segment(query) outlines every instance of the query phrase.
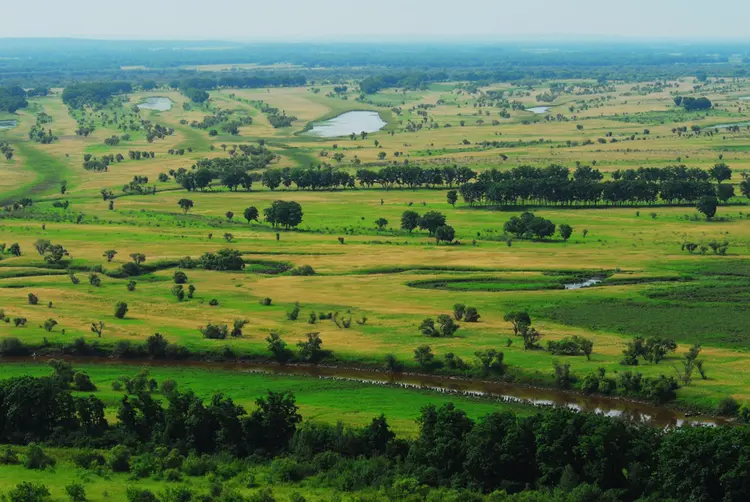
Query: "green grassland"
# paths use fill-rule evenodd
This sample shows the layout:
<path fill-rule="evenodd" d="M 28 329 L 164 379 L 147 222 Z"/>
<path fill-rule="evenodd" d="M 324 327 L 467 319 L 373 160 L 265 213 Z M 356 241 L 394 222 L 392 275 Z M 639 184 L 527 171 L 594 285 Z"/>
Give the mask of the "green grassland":
<path fill-rule="evenodd" d="M 470 362 L 477 349 L 502 349 L 513 377 L 552 385 L 553 356 L 545 351 L 526 351 L 502 316 L 511 309 L 526 309 L 546 341 L 580 334 L 596 341 L 592 358 L 567 358 L 580 378 L 600 367 L 621 372 L 622 348 L 635 335 L 676 338 L 680 349 L 658 365 L 642 364 L 636 369 L 648 376 L 671 374 L 690 344 L 701 343 L 709 379 L 679 390 L 680 403 L 712 407 L 725 395 L 750 403 L 750 381 L 744 372 L 750 317 L 742 300 L 747 294 L 744 275 L 724 276 L 748 268 L 747 200 L 738 195 L 711 221 L 696 219 L 693 207 L 535 208 L 537 215 L 574 227 L 572 239 L 541 242 L 514 240 L 509 247 L 502 235 L 502 224 L 525 209 L 491 210 L 447 203 L 444 189 L 361 189 L 341 191 L 268 190 L 256 182 L 250 192 L 230 192 L 220 188 L 188 193 L 172 180 L 157 182 L 157 174 L 191 166 L 199 158 L 227 156 L 222 147 L 265 140 L 276 156 L 270 167 L 294 167 L 327 161 L 321 154 L 344 153 L 339 168 L 354 171 L 354 155 L 365 164 L 407 159 L 423 166 L 466 165 L 476 170 L 509 169 L 521 164 L 596 164 L 607 176 L 617 169 L 685 163 L 692 167 L 711 168 L 721 154 L 734 171 L 731 183 L 742 181 L 739 173 L 750 169 L 747 130 L 706 135 L 672 134 L 673 127 L 747 121 L 735 104 L 750 83 L 742 80 L 729 95 L 718 83 L 701 90 L 717 105 L 710 113 L 677 113 L 668 91 L 633 96 L 629 84 L 599 95 L 560 95 L 545 116 L 510 109 L 510 118 L 501 118 L 498 109 L 479 106 L 481 96 L 442 83 L 424 91 L 384 91 L 361 103 L 353 90 L 342 97 L 327 97 L 330 85 L 315 93 L 306 88 L 212 91 L 210 105 L 183 107 L 185 97 L 175 92 L 134 93 L 120 111 L 150 95 L 168 96 L 175 104 L 169 112 L 141 112 L 142 117 L 175 129 L 174 135 L 148 143 L 141 132 L 113 147 L 104 146 L 104 139 L 123 132 L 101 121 L 86 139 L 75 135 L 76 122 L 56 94 L 31 101 L 54 118 L 49 126 L 61 139 L 47 146 L 28 141 L 26 133 L 35 120 L 31 111 L 19 112 L 20 126 L 0 134 L 17 149 L 13 161 L 0 160 L 0 200 L 11 201 L 29 195 L 34 201 L 32 208 L 5 213 L 0 224 L 0 242 L 21 244 L 23 255 L 0 260 L 0 306 L 7 316 L 29 318 L 26 328 L 0 323 L 0 337 L 17 337 L 27 344 L 68 343 L 79 337 L 95 341 L 90 324 L 101 319 L 107 326 L 99 344 L 110 347 L 120 339 L 141 342 L 156 331 L 194 351 L 221 351 L 227 345 L 239 356 L 268 356 L 265 339 L 273 330 L 292 345 L 315 331 L 341 364 L 382 365 L 386 353 L 395 355 L 406 367 L 417 368 L 412 356 L 415 347 L 428 343 L 439 358 L 450 351 Z M 193 299 L 179 303 L 170 290 L 177 260 L 226 247 L 238 249 L 250 263 L 243 272 L 185 271 L 197 291 Z M 310 122 L 361 109 L 379 110 L 388 129 L 362 138 L 317 139 L 302 132 Z M 295 200 L 303 206 L 304 219 L 298 230 L 278 233 L 265 223 L 247 223 L 240 217 L 247 206 L 267 207 L 275 200 Z M 425 233 L 399 230 L 400 215 L 406 209 L 443 212 L 456 231 L 457 245 L 438 245 Z M 455 338 L 426 339 L 417 328 L 424 318 L 450 313 L 455 302 L 478 308 L 481 322 L 462 324 Z M 222 133 L 215 137 L 188 124 L 209 114 L 213 108 L 243 110 L 254 119 L 235 136 Z M 155 159 L 121 162 L 106 172 L 86 172 L 81 166 L 84 154 L 125 153 L 129 150 L 155 151 Z M 81 284 L 73 285 L 64 269 L 50 268 L 32 247 L 40 237 L 64 245 Z M 249 320 L 242 337 L 220 341 L 204 339 L 197 328 L 211 322 L 231 324 L 237 318 Z M 273 129 L 264 115 L 229 93 L 246 100 L 262 100 L 298 118 L 290 128 Z M 147 273 L 138 277 L 135 292 L 125 289 L 129 279 L 114 277 L 134 252 L 146 254 Z M 714 238 L 730 241 L 727 256 L 690 254 L 680 249 L 684 241 L 706 242 Z M 341 329 L 330 320 L 307 323 L 309 312 L 338 312 L 368 322 Z M 121 188 L 135 176 L 147 176 L 158 192 L 153 195 L 123 195 Z M 567 277 L 598 277 L 605 272 L 609 278 L 598 287 L 570 291 L 559 288 Z M 409 133 L 407 125 L 422 121 L 416 105 L 428 105 L 428 121 L 439 125 Z M 277 271 L 310 264 L 318 274 L 305 277 Z M 547 89 L 539 88 L 515 97 L 528 107 L 539 105 L 533 97 Z M 101 287 L 88 285 L 88 268 L 103 267 Z M 331 410 L 342 402 L 345 388 L 328 388 Z M 127 301 L 130 310 L 123 320 L 112 316 L 116 302 Z M 185 196 L 195 201 L 194 209 L 183 215 L 177 202 Z M 99 191 L 110 189 L 118 196 L 111 211 Z M 290 322 L 285 314 L 298 301 L 302 308 L 299 320 Z M 480 147 L 481 141 L 501 141 L 524 146 Z M 693 93 L 693 80 L 684 79 L 677 90 Z M 59 323 L 50 333 L 40 326 L 50 317 Z M 119 251 L 110 264 L 101 255 L 107 248 Z M 610 131 L 618 143 L 596 143 Z M 168 155 L 173 148 L 193 148 L 184 155 Z M 27 303 L 30 291 L 40 297 L 38 306 Z M 389 220 L 383 231 L 375 228 L 378 217 Z M 68 209 L 52 207 L 53 201 L 70 201 Z M 67 181 L 67 193 L 58 193 L 61 180 Z M 258 303 L 265 297 L 273 298 L 271 307 Z M 231 222 L 223 216 L 230 210 L 237 214 Z"/>

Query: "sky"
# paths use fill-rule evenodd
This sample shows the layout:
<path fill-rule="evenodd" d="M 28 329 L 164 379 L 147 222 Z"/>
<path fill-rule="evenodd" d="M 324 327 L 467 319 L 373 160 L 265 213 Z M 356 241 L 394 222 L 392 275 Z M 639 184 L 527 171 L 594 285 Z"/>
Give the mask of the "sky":
<path fill-rule="evenodd" d="M 750 0 L 631 0 L 616 2 L 601 0 L 386 0 L 367 1 L 345 0 L 129 0 L 120 3 L 109 0 L 0 0 L 0 37 L 60 37 L 167 40 L 298 41 L 312 40 L 377 41 L 432 40 L 456 41 L 521 39 L 542 37 L 560 39 L 604 38 L 706 40 L 750 40 Z"/>

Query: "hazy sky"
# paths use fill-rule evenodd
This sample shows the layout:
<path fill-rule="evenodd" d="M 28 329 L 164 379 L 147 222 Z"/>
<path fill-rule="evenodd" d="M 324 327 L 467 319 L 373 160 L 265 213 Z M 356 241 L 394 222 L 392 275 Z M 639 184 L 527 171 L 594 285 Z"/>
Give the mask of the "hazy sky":
<path fill-rule="evenodd" d="M 463 39 L 514 38 L 544 35 L 555 37 L 582 36 L 669 38 L 701 40 L 710 39 L 750 39 L 750 0 L 627 0 L 616 2 L 605 0 L 397 0 L 128 0 L 121 2 L 109 0 L 0 0 L 0 37 L 94 37 L 98 38 L 254 40 L 360 39 L 391 40 L 395 38 Z"/>

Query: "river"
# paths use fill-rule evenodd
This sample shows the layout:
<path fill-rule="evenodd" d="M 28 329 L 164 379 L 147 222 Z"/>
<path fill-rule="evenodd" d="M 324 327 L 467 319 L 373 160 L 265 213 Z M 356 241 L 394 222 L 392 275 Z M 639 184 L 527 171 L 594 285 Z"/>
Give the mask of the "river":
<path fill-rule="evenodd" d="M 186 361 L 118 360 L 96 357 L 61 357 L 73 363 L 91 363 L 145 367 L 193 367 L 228 371 L 251 372 L 355 381 L 372 385 L 390 385 L 405 388 L 421 389 L 494 400 L 527 404 L 542 407 L 564 407 L 580 411 L 597 413 L 612 417 L 619 417 L 660 427 L 692 425 L 716 426 L 726 423 L 722 419 L 696 416 L 689 417 L 677 410 L 642 402 L 605 396 L 594 396 L 554 389 L 540 388 L 518 384 L 409 373 L 390 373 L 374 370 L 366 370 L 320 365 L 308 365 L 261 363 Z M 41 362 L 47 358 L 26 358 L 8 358 L 7 362 Z"/>

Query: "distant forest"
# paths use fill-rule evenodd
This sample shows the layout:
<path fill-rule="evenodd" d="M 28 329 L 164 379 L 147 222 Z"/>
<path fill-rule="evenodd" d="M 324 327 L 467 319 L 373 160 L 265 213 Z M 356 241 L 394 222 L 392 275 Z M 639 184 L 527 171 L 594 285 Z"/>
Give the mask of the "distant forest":
<path fill-rule="evenodd" d="M 248 44 L 223 42 L 136 41 L 111 41 L 64 39 L 3 39 L 0 45 L 0 86 L 21 85 L 25 87 L 65 85 L 73 81 L 116 80 L 133 82 L 154 81 L 164 84 L 196 76 L 197 72 L 185 67 L 214 64 L 256 64 L 267 68 L 200 73 L 201 77 L 226 78 L 256 86 L 267 79 L 276 84 L 283 75 L 283 85 L 350 79 L 364 80 L 364 92 L 374 92 L 386 86 L 417 88 L 433 82 L 456 80 L 483 83 L 548 79 L 585 78 L 639 81 L 687 76 L 703 73 L 717 77 L 747 76 L 750 53 L 747 47 L 735 44 L 713 44 L 572 42 L 457 44 L 285 43 Z M 275 64 L 287 65 L 275 68 L 266 67 Z"/>

